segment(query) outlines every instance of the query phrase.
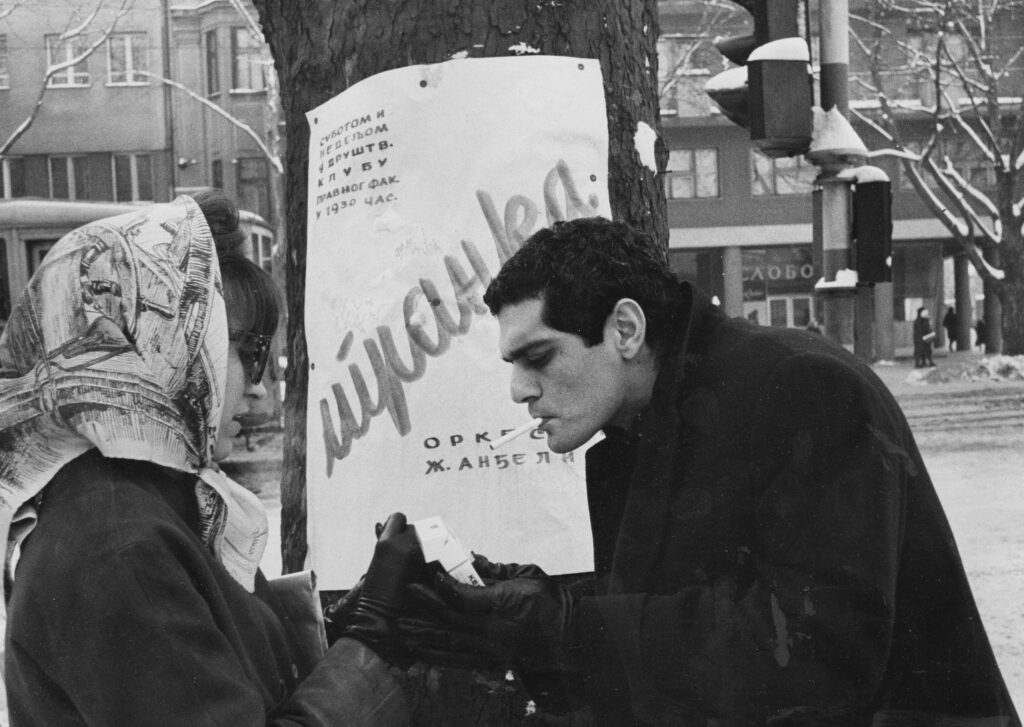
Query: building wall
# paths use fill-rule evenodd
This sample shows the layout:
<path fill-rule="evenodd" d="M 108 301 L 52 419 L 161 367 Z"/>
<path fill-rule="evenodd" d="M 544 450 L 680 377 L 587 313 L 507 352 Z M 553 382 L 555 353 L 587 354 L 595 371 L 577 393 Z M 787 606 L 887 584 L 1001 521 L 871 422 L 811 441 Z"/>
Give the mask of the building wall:
<path fill-rule="evenodd" d="M 172 183 L 169 150 L 168 119 L 163 84 L 147 79 L 120 86 L 110 82 L 107 43 L 97 48 L 84 63 L 89 75 L 89 84 L 47 88 L 37 118 L 9 152 L 11 156 L 36 157 L 31 163 L 38 172 L 40 161 L 51 155 L 86 155 L 92 199 L 112 199 L 111 153 L 143 153 L 151 155 L 154 199 L 168 199 Z M 30 3 L 16 8 L 0 23 L 0 35 L 5 35 L 8 52 L 9 87 L 0 91 L 0 140 L 6 140 L 29 115 L 35 105 L 47 67 L 46 34 L 59 34 L 82 21 L 96 4 L 69 0 L 65 2 Z M 164 76 L 162 15 L 161 0 L 136 0 L 130 11 L 116 21 L 115 33 L 144 33 L 145 41 L 140 50 L 146 70 Z M 89 25 L 85 42 L 93 41 L 114 22 L 113 10 L 104 8 Z M 50 191 L 33 175 L 32 192 Z"/>
<path fill-rule="evenodd" d="M 228 0 L 206 0 L 202 2 L 177 4 L 171 8 L 172 64 L 176 77 L 265 139 L 277 121 L 271 106 L 272 81 L 269 50 L 265 47 L 259 49 L 259 59 L 242 70 L 256 74 L 261 60 L 268 81 L 247 88 L 234 77 L 235 61 L 233 39 L 246 40 L 245 23 Z M 213 186 L 219 187 L 245 207 L 274 223 L 275 216 L 270 197 L 270 167 L 266 156 L 249 134 L 238 125 L 193 99 L 184 99 L 176 103 L 174 132 L 180 165 L 177 174 L 177 185 L 183 188 Z"/>
<path fill-rule="evenodd" d="M 727 121 L 704 97 L 703 84 L 714 74 L 730 66 L 709 42 L 717 36 L 734 36 L 750 30 L 749 15 L 736 4 L 731 15 L 716 5 L 715 24 L 709 24 L 711 4 L 678 0 L 667 0 L 659 3 L 662 37 L 680 43 L 684 50 L 663 49 L 661 63 L 679 63 L 688 56 L 690 63 L 669 96 L 663 93 L 663 131 L 669 150 L 704 148 L 717 150 L 719 191 L 717 196 L 668 200 L 670 257 L 679 273 L 707 287 L 712 294 L 729 297 L 729 275 L 742 276 L 742 306 L 736 301 L 738 289 L 733 291 L 732 315 L 746 312 L 755 297 L 763 295 L 750 280 L 751 261 L 761 256 L 798 259 L 813 242 L 811 190 L 791 194 L 757 195 L 752 192 L 749 132 Z M 906 183 L 900 161 L 893 158 L 875 157 L 868 163 L 882 168 L 892 180 L 893 201 L 894 275 L 890 299 L 883 296 L 880 304 L 891 305 L 896 348 L 908 347 L 910 322 L 905 320 L 907 306 L 928 305 L 935 316 L 944 310 L 944 301 L 952 297 L 952 290 L 944 290 L 942 278 L 943 257 L 956 253 L 951 234 L 935 217 L 918 194 Z M 890 146 L 867 126 L 853 121 L 860 135 L 870 149 Z M 778 295 L 813 295 L 813 280 L 802 278 L 805 289 Z M 705 47 L 687 56 L 685 50 L 696 46 L 702 39 Z M 851 59 L 851 77 L 859 72 L 857 57 Z M 1017 28 L 1014 42 L 1019 46 L 1021 31 Z M 663 85 L 669 80 L 661 68 Z"/>

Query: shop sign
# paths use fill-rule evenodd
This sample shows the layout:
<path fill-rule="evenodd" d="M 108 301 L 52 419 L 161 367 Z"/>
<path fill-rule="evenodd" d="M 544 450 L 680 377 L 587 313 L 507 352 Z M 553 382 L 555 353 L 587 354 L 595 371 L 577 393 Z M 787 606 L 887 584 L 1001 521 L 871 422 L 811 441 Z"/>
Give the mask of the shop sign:
<path fill-rule="evenodd" d="M 811 245 L 796 245 L 747 250 L 742 250 L 742 272 L 744 301 L 763 301 L 770 295 L 808 293 L 812 291 L 815 279 Z"/>

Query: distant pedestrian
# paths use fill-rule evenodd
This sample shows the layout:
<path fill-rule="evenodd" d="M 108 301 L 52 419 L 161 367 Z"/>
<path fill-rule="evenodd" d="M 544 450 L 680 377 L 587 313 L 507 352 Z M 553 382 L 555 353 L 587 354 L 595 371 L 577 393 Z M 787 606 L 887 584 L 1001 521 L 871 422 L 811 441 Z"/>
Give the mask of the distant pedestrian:
<path fill-rule="evenodd" d="M 957 316 L 955 307 L 948 307 L 942 321 L 942 325 L 946 332 L 947 342 L 950 351 L 954 350 L 956 341 Z"/>
<path fill-rule="evenodd" d="M 917 316 L 913 325 L 913 335 L 915 366 L 917 368 L 935 366 L 932 360 L 932 344 L 935 334 L 931 329 L 929 311 L 924 306 L 917 309 Z"/>
<path fill-rule="evenodd" d="M 976 343 L 977 346 L 984 354 L 987 350 L 987 327 L 984 318 L 979 318 L 976 322 L 975 326 L 976 336 L 977 336 Z"/>
<path fill-rule="evenodd" d="M 747 315 L 747 320 L 756 325 L 760 325 L 759 317 L 757 309 L 752 309 Z"/>

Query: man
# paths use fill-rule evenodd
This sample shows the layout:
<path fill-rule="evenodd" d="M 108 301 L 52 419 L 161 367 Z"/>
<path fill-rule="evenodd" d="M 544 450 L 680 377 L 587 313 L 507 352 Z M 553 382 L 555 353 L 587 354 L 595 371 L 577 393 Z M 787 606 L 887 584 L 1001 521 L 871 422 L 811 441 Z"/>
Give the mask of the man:
<path fill-rule="evenodd" d="M 947 344 L 950 351 L 956 350 L 956 339 L 957 317 L 956 311 L 954 307 L 948 307 L 942 321 L 942 325 L 946 332 Z"/>
<path fill-rule="evenodd" d="M 491 585 L 476 589 L 439 577 L 433 590 L 412 586 L 432 617 L 401 624 L 411 647 L 424 657 L 456 663 L 517 668 L 527 676 L 554 673 L 589 706 L 596 723 L 611 725 L 1019 725 L 976 609 L 947 521 L 903 415 L 881 380 L 843 349 L 804 331 L 761 327 L 726 317 L 692 286 L 675 281 L 660 245 L 622 224 L 595 218 L 556 224 L 537 233 L 502 267 L 484 297 L 499 322 L 501 356 L 511 364 L 511 396 L 540 418 L 552 452 L 569 452 L 603 431 L 604 439 L 587 450 L 587 481 L 594 543 L 595 579 L 588 589 L 565 586 L 533 566 L 496 565 L 478 557 L 476 564 Z"/>

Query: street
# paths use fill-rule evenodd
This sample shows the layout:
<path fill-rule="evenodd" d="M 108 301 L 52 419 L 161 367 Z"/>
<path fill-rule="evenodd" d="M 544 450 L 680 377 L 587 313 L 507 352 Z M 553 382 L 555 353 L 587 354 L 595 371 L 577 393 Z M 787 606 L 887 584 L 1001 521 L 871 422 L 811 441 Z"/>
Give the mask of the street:
<path fill-rule="evenodd" d="M 892 390 L 908 418 L 955 535 L 981 615 L 1009 689 L 1019 712 L 1024 706 L 1024 600 L 1024 477 L 1024 381 L 952 381 L 934 384 L 911 384 L 906 381 L 915 371 L 907 361 L 893 367 L 874 367 Z M 976 354 L 936 355 L 939 372 L 979 358 Z"/>
<path fill-rule="evenodd" d="M 1024 706 L 1024 555 L 1024 497 L 1022 477 L 1024 470 L 1024 381 L 971 381 L 955 380 L 939 383 L 912 383 L 915 371 L 910 362 L 902 359 L 890 365 L 877 364 L 874 368 L 896 397 L 907 416 L 950 521 L 990 639 L 1018 711 Z M 280 573 L 280 508 L 274 470 L 258 467 L 249 469 L 271 516 L 271 539 L 262 563 L 265 573 Z M 937 354 L 935 358 L 938 368 L 929 378 L 949 377 L 979 360 L 978 354 Z M 239 453 L 239 460 L 265 460 L 281 444 L 279 435 L 269 439 L 253 453 Z"/>

